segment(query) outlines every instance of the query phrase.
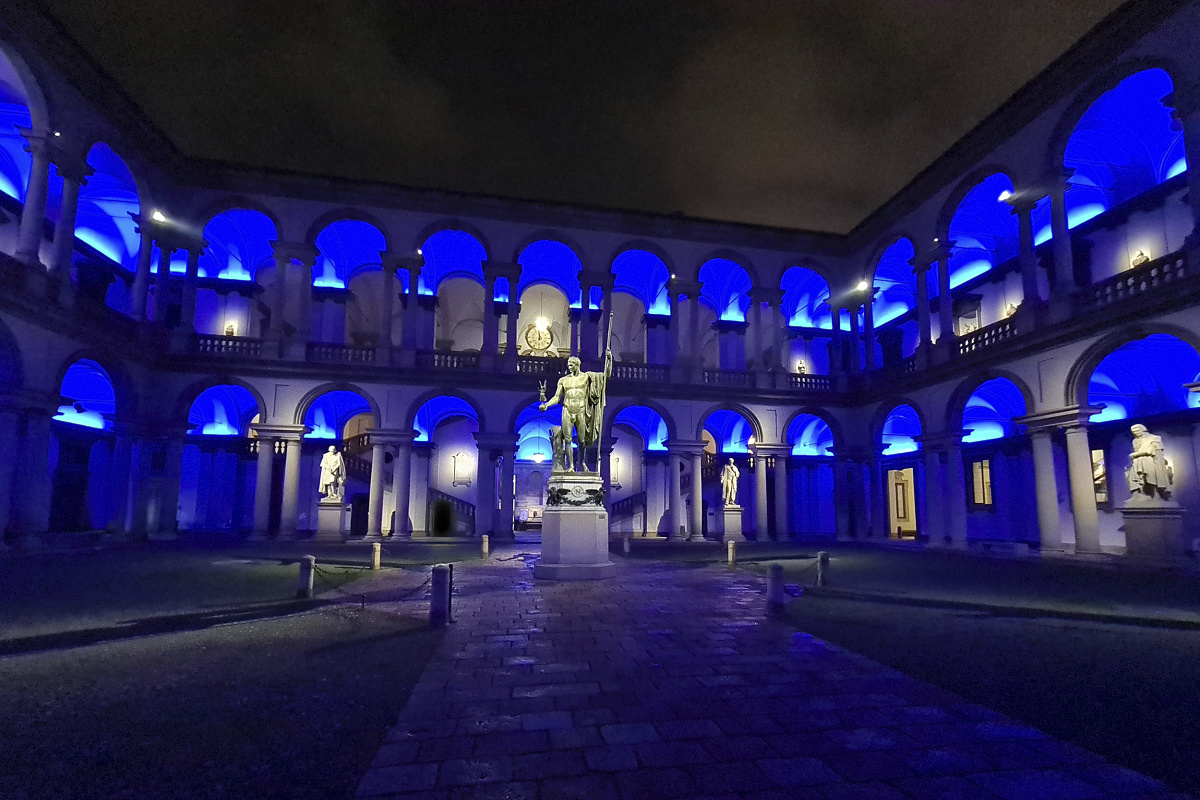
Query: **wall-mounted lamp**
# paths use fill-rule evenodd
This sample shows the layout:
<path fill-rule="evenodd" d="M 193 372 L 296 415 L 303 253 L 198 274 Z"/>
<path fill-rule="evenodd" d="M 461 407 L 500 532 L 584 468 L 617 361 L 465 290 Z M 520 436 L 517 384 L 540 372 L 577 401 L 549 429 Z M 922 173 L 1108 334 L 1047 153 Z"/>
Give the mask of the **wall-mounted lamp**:
<path fill-rule="evenodd" d="M 1131 267 L 1136 268 L 1150 261 L 1152 259 L 1142 250 L 1138 250 L 1131 260 Z"/>
<path fill-rule="evenodd" d="M 416 254 L 419 255 L 423 255 L 423 252 L 421 248 L 419 248 L 416 250 Z"/>
<path fill-rule="evenodd" d="M 237 321 L 235 320 L 227 320 L 224 327 L 224 336 L 236 336 L 238 328 Z"/>
<path fill-rule="evenodd" d="M 54 131 L 53 134 L 54 137 L 61 137 L 61 132 L 57 131 Z"/>
<path fill-rule="evenodd" d="M 865 292 L 870 288 L 870 284 L 864 279 L 859 281 L 856 285 L 855 289 L 860 292 Z"/>

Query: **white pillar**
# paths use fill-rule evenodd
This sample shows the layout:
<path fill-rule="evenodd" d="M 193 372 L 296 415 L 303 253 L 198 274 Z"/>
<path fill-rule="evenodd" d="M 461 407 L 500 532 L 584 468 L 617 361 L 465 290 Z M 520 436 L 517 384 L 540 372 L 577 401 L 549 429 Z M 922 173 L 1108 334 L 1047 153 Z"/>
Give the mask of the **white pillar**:
<path fill-rule="evenodd" d="M 179 330 L 183 333 L 190 333 L 197 332 L 195 318 L 198 285 L 198 261 L 205 245 L 193 244 L 187 249 L 187 263 L 181 299 L 181 314 Z"/>
<path fill-rule="evenodd" d="M 384 443 L 373 439 L 368 503 L 368 522 L 367 539 L 380 539 L 382 535 L 383 489 L 383 476 L 385 464 L 385 448 Z"/>
<path fill-rule="evenodd" d="M 940 472 L 940 460 L 938 452 L 928 444 L 923 444 L 923 478 L 924 531 L 928 537 L 928 545 L 935 547 L 945 546 L 948 532 L 945 519 Z"/>
<path fill-rule="evenodd" d="M 1056 479 L 1053 451 L 1052 430 L 1042 428 L 1029 430 L 1029 435 L 1033 459 L 1039 534 L 1042 552 L 1048 552 L 1062 549 Z"/>
<path fill-rule="evenodd" d="M 667 537 L 670 541 L 681 538 L 680 528 L 684 525 L 684 505 L 681 482 L 682 468 L 684 463 L 682 454 L 670 450 L 668 457 L 668 464 L 667 477 L 670 502 L 669 513 L 670 528 Z"/>
<path fill-rule="evenodd" d="M 520 308 L 520 304 L 515 296 L 516 290 L 516 283 L 510 280 L 510 298 L 507 305 L 506 328 L 506 349 L 504 357 L 505 369 L 512 374 L 516 372 L 518 360 L 518 327 Z"/>
<path fill-rule="evenodd" d="M 155 278 L 154 287 L 153 321 L 160 324 L 165 323 L 168 304 L 169 290 L 170 260 L 175 247 L 174 243 L 161 236 L 158 240 L 160 251 L 159 257 L 158 272 Z"/>
<path fill-rule="evenodd" d="M 406 438 L 398 438 L 393 464 L 394 519 L 391 536 L 407 539 L 411 537 L 412 527 L 409 520 L 410 502 L 410 487 L 411 445 L 414 435 L 409 433 Z"/>
<path fill-rule="evenodd" d="M 21 456 L 18 483 L 21 493 L 20 502 L 12 509 L 16 528 L 20 534 L 40 535 L 48 530 L 49 524 L 52 484 L 48 461 L 52 427 L 51 418 L 52 410 L 32 407 L 25 412 L 26 424 L 20 447 Z"/>
<path fill-rule="evenodd" d="M 952 546 L 965 548 L 967 541 L 966 520 L 967 514 L 965 495 L 966 491 L 965 476 L 959 435 L 955 434 L 945 445 L 947 464 L 945 494 L 946 499 L 948 530 Z"/>
<path fill-rule="evenodd" d="M 134 319 L 140 321 L 146 319 L 147 300 L 150 282 L 153 242 L 153 236 L 149 219 L 144 219 L 138 215 L 132 215 L 138 225 L 137 230 L 140 236 L 140 245 L 133 279 L 130 290 L 131 298 L 131 313 Z"/>
<path fill-rule="evenodd" d="M 257 440 L 256 478 L 254 502 L 254 513 L 253 526 L 251 539 L 266 539 L 269 531 L 269 518 L 273 470 L 273 463 L 276 439 L 260 435 Z"/>
<path fill-rule="evenodd" d="M 20 456 L 19 449 L 19 416 L 16 409 L 0 409 L 0 550 L 3 549 L 2 533 L 9 525 L 12 506 L 12 491 L 14 483 L 15 468 Z"/>
<path fill-rule="evenodd" d="M 1018 219 L 1019 259 L 1023 293 L 1023 303 L 1027 310 L 1034 308 L 1040 301 L 1038 290 L 1038 264 L 1035 250 L 1032 214 L 1036 202 L 1029 192 L 1013 196 L 1008 201 L 1012 207 L 1012 212 Z"/>
<path fill-rule="evenodd" d="M 475 517 L 475 535 L 490 534 L 494 515 L 495 499 L 495 461 L 492 453 L 493 447 L 484 435 L 476 434 L 477 453 L 476 500 Z"/>
<path fill-rule="evenodd" d="M 52 146 L 48 134 L 35 133 L 31 130 L 22 128 L 20 132 L 26 140 L 25 150 L 32 154 L 32 162 L 24 206 L 19 224 L 15 256 L 20 261 L 30 266 L 40 265 L 39 251 L 44 235 Z"/>
<path fill-rule="evenodd" d="M 916 280 L 917 309 L 919 337 L 918 348 L 927 348 L 932 345 L 931 318 L 927 274 L 930 263 L 923 259 L 914 260 L 914 273 Z"/>
<path fill-rule="evenodd" d="M 774 478 L 775 496 L 774 508 L 776 535 L 778 540 L 785 540 L 789 538 L 790 532 L 788 509 L 788 470 L 790 458 L 789 448 L 785 448 L 777 452 L 775 456 Z"/>
<path fill-rule="evenodd" d="M 755 466 L 754 471 L 755 493 L 755 522 L 756 540 L 760 542 L 769 540 L 769 516 L 767 489 L 767 453 L 761 451 L 755 446 Z"/>
<path fill-rule="evenodd" d="M 694 449 L 691 458 L 692 467 L 691 486 L 692 495 L 691 524 L 691 530 L 687 541 L 698 542 L 705 541 L 703 529 L 704 513 L 702 491 L 702 451 Z"/>
<path fill-rule="evenodd" d="M 1075 534 L 1075 553 L 1100 553 L 1100 548 L 1092 462 L 1086 422 L 1081 422 L 1065 429 L 1071 503 Z"/>
<path fill-rule="evenodd" d="M 1068 178 L 1073 174 L 1073 170 L 1064 170 L 1061 174 L 1052 176 L 1049 181 L 1048 191 L 1051 199 L 1051 226 L 1053 239 L 1054 277 L 1051 295 L 1054 299 L 1068 298 L 1075 289 L 1073 247 L 1070 235 L 1068 216 L 1065 201 L 1065 193 L 1069 187 Z"/>
<path fill-rule="evenodd" d="M 107 491 L 111 505 L 109 519 L 106 526 L 109 531 L 115 533 L 127 533 L 124 523 L 127 517 L 127 505 L 129 494 L 129 487 L 132 477 L 131 471 L 133 442 L 129 424 L 117 422 L 114 426 L 114 442 L 110 460 Z M 0 477 L 0 492 L 4 486 L 2 477 Z M 6 519 L 0 515 L 0 526 Z"/>
<path fill-rule="evenodd" d="M 298 500 L 301 459 L 301 435 L 292 434 L 285 442 L 284 478 L 281 509 L 280 526 L 277 539 L 290 539 L 295 537 L 298 526 Z"/>
<path fill-rule="evenodd" d="M 82 185 L 86 184 L 86 176 L 93 171 L 84 163 L 78 164 L 60 164 L 57 170 L 63 181 L 62 193 L 60 201 L 59 218 L 55 228 L 50 261 L 51 282 L 56 284 L 62 289 L 70 288 L 70 273 L 73 251 L 80 190 Z"/>
<path fill-rule="evenodd" d="M 952 350 L 955 335 L 954 326 L 953 301 L 950 288 L 949 257 L 950 246 L 947 242 L 946 246 L 940 246 L 937 252 L 939 299 L 939 346 Z"/>
<path fill-rule="evenodd" d="M 513 523 L 514 525 L 515 457 L 516 453 L 515 436 L 502 449 L 502 461 L 500 471 L 500 504 L 499 519 L 494 521 L 493 528 L 497 538 L 512 539 L 514 534 Z"/>
<path fill-rule="evenodd" d="M 379 355 L 378 362 L 385 364 L 389 363 L 393 345 L 392 338 L 392 322 L 394 301 L 397 294 L 397 282 L 395 278 L 399 264 L 398 259 L 384 251 L 381 255 L 382 265 L 382 287 L 380 297 L 378 328 L 378 336 L 376 346 Z"/>

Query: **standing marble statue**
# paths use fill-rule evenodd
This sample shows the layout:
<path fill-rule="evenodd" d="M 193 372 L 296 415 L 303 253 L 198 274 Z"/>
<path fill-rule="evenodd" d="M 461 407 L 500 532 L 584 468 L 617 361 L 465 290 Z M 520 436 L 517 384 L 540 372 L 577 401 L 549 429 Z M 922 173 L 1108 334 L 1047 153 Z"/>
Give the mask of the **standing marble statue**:
<path fill-rule="evenodd" d="M 734 458 L 729 458 L 727 463 L 723 469 L 721 476 L 721 482 L 723 502 L 724 506 L 737 506 L 737 495 L 738 481 L 740 477 L 740 471 L 734 462 Z"/>
<path fill-rule="evenodd" d="M 562 407 L 562 420 L 558 443 L 561 450 L 565 471 L 598 472 L 600 439 L 602 430 L 607 381 L 611 375 L 613 362 L 611 350 L 606 347 L 604 368 L 603 372 L 582 372 L 580 359 L 573 356 L 567 360 L 567 374 L 559 378 L 554 395 L 550 399 L 539 404 L 541 412 L 558 404 Z M 586 455 L 589 449 L 596 453 L 596 470 L 591 469 Z M 577 444 L 578 462 L 571 446 L 573 433 Z M 611 335 L 611 319 L 609 329 Z"/>
<path fill-rule="evenodd" d="M 1132 451 L 1130 455 L 1130 463 L 1125 472 L 1132 503 L 1149 503 L 1160 500 L 1169 500 L 1173 478 L 1173 469 L 1166 459 L 1161 436 L 1150 434 L 1143 424 L 1134 424 L 1130 429 L 1133 436 Z"/>
<path fill-rule="evenodd" d="M 326 498 L 340 500 L 343 495 L 343 490 L 346 474 L 346 468 L 343 456 L 334 446 L 330 446 L 327 451 L 322 457 L 320 464 L 320 485 L 319 490 Z"/>

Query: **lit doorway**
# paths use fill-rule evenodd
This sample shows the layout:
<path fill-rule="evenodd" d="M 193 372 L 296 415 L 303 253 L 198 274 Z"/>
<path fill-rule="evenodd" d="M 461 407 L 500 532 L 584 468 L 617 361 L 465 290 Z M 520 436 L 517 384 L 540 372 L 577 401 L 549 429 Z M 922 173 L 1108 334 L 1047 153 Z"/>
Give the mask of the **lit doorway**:
<path fill-rule="evenodd" d="M 890 519 L 889 538 L 896 539 L 916 538 L 917 528 L 914 469 L 908 468 L 888 471 L 889 503 L 889 515 Z"/>

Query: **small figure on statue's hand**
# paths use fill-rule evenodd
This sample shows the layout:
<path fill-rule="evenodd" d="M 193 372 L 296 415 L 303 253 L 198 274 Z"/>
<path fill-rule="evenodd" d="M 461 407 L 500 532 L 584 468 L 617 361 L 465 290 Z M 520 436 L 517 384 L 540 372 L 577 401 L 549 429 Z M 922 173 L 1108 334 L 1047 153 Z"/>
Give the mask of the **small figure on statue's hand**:
<path fill-rule="evenodd" d="M 612 350 L 606 350 L 604 372 L 582 372 L 580 358 L 570 357 L 567 363 L 567 374 L 559 378 L 553 397 L 539 404 L 541 412 L 556 405 L 562 405 L 561 441 L 565 466 L 564 471 L 595 472 L 599 469 L 591 469 L 586 454 L 590 448 L 594 452 L 600 438 L 603 421 L 603 409 L 606 392 L 606 383 L 612 372 Z M 577 445 L 579 460 L 578 466 L 571 445 L 573 433 Z"/>

